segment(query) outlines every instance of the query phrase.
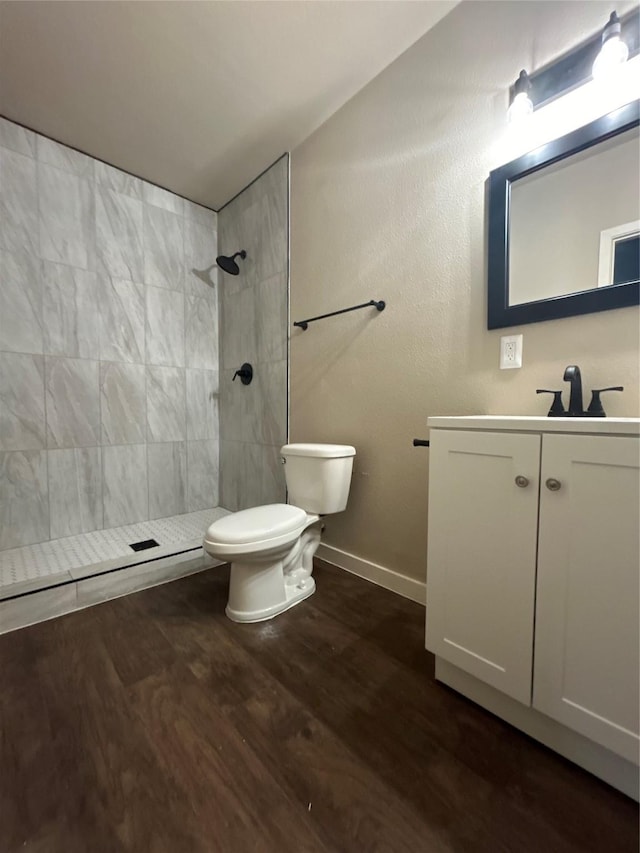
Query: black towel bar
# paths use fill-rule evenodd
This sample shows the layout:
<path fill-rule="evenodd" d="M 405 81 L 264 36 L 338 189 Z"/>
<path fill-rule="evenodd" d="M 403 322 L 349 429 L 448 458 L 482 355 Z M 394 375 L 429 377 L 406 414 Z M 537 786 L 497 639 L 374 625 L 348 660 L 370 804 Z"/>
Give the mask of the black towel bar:
<path fill-rule="evenodd" d="M 347 308 L 299 321 L 293 323 L 294 327 L 299 327 L 303 330 L 307 329 L 309 323 L 319 320 L 371 306 L 375 306 L 378 311 L 383 311 L 387 304 L 383 301 L 369 300 L 371 301 L 348 308 Z"/>
<path fill-rule="evenodd" d="M 413 441 L 413 445 L 414 447 L 423 446 L 428 447 L 431 445 L 430 444 L 429 440 L 426 440 L 414 438 Z"/>

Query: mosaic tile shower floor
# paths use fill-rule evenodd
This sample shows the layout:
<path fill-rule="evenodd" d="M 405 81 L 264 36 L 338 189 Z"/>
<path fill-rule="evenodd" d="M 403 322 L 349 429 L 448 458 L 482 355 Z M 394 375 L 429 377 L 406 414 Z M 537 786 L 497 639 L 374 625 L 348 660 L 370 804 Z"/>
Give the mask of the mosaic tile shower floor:
<path fill-rule="evenodd" d="M 201 544 L 206 529 L 215 520 L 227 514 L 227 510 L 218 507 L 171 517 L 140 522 L 120 527 L 100 530 L 4 551 L 0 551 L 0 592 L 7 593 L 9 587 L 29 581 L 35 584 L 40 579 L 42 588 L 47 587 L 47 581 L 64 572 L 107 563 L 115 560 L 131 558 L 131 562 L 142 562 L 147 555 L 150 560 L 160 554 L 165 554 Z M 130 544 L 154 538 L 160 547 L 135 553 L 131 548 Z"/>

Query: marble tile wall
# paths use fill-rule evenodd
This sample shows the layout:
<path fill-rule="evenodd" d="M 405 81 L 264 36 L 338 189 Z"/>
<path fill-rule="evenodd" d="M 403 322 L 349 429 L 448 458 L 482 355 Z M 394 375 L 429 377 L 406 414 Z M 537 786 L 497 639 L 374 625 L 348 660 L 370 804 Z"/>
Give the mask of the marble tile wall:
<path fill-rule="evenodd" d="M 218 292 L 216 271 L 209 270 L 217 255 L 216 213 L 0 118 L 0 550 L 120 525 L 214 507 L 219 503 L 218 328 Z"/>
<path fill-rule="evenodd" d="M 288 280 L 289 161 L 286 154 L 218 213 L 218 246 L 221 254 L 232 254 L 241 249 L 247 251 L 247 259 L 239 261 L 240 275 L 232 276 L 219 271 L 220 291 L 220 477 L 222 506 L 233 511 L 264 503 L 283 502 L 287 495 L 279 450 L 288 437 Z M 246 360 L 254 366 L 254 379 L 248 387 L 232 380 L 234 372 Z"/>

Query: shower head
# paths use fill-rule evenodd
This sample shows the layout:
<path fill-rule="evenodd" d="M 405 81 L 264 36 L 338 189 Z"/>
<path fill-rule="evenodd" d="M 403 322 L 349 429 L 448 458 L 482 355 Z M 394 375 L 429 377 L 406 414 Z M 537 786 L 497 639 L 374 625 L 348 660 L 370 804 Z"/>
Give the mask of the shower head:
<path fill-rule="evenodd" d="M 225 272 L 231 275 L 238 275 L 240 270 L 235 260 L 238 256 L 242 259 L 246 259 L 246 251 L 242 250 L 237 252 L 232 256 L 217 256 L 216 261 L 217 265 Z"/>

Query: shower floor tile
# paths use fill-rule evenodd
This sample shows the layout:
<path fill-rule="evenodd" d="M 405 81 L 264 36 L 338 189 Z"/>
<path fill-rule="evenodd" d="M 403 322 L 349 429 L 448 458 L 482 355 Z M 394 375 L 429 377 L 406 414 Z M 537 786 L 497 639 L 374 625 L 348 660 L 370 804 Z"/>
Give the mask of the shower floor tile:
<path fill-rule="evenodd" d="M 171 517 L 141 522 L 120 527 L 106 529 L 8 550 L 0 551 L 0 599 L 90 576 L 94 574 L 129 565 L 137 564 L 201 546 L 205 531 L 212 522 L 229 513 L 222 506 Z M 153 538 L 159 546 L 137 552 L 130 548 L 131 544 Z"/>

